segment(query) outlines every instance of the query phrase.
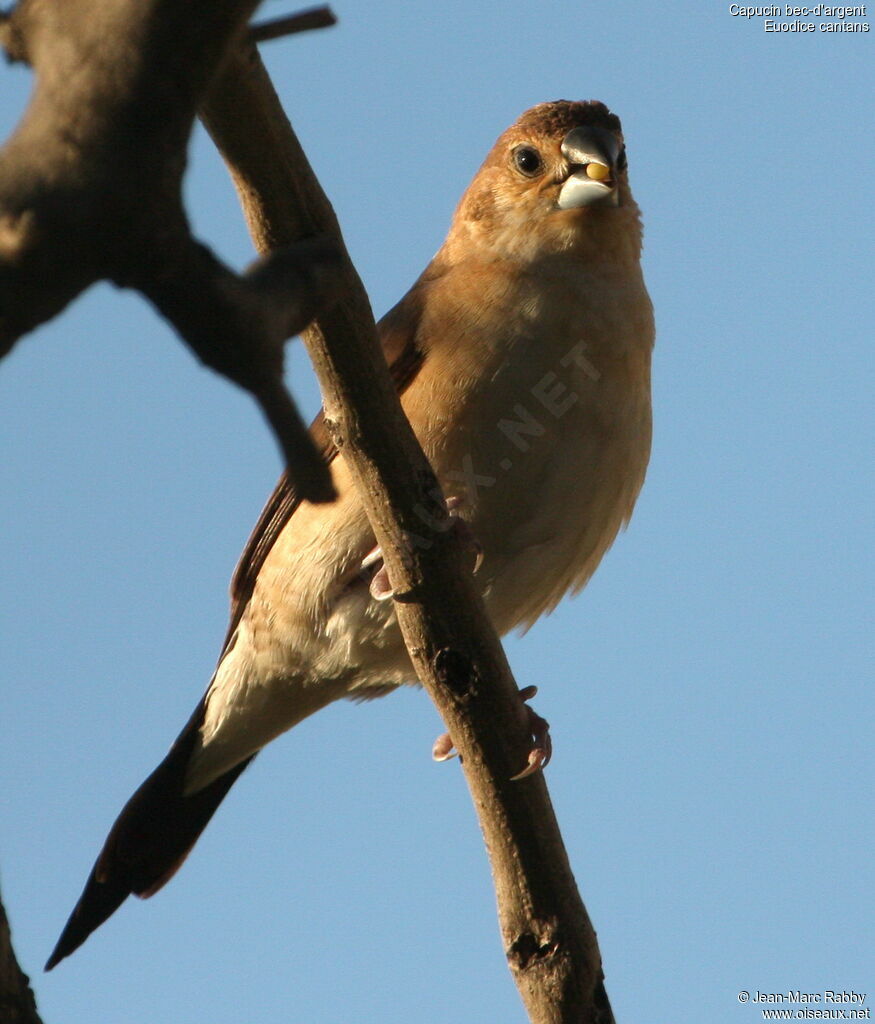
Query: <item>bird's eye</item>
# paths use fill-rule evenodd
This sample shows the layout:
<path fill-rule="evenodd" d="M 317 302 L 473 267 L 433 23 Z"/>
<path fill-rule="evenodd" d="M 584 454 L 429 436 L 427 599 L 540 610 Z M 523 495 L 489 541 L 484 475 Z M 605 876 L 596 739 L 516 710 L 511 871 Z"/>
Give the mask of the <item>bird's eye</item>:
<path fill-rule="evenodd" d="M 515 167 L 523 174 L 529 177 L 534 176 L 540 172 L 543 166 L 542 158 L 538 150 L 531 146 L 527 145 L 521 145 L 514 148 L 512 156 Z"/>
<path fill-rule="evenodd" d="M 626 169 L 628 161 L 627 160 L 626 150 L 625 145 L 621 151 L 616 163 L 617 170 L 622 171 Z"/>

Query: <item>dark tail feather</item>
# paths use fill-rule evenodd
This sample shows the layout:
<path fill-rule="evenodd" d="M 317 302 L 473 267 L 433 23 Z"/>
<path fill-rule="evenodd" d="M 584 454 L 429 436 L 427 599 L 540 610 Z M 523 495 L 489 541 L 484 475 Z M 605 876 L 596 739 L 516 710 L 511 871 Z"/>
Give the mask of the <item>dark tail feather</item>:
<path fill-rule="evenodd" d="M 50 970 L 79 947 L 131 894 L 146 898 L 160 889 L 177 871 L 230 788 L 255 754 L 234 767 L 198 792 L 187 796 L 183 793 L 187 768 L 204 712 L 202 702 L 164 760 L 131 797 L 113 826 L 82 893 L 45 968 Z"/>

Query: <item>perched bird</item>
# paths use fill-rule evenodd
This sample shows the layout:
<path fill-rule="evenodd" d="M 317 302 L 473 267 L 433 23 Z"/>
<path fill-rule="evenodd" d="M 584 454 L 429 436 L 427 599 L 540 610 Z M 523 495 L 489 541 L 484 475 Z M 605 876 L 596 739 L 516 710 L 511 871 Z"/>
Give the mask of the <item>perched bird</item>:
<path fill-rule="evenodd" d="M 640 213 L 629 189 L 625 148 L 619 119 L 600 103 L 559 101 L 534 106 L 501 135 L 459 203 L 448 236 L 425 271 L 378 327 L 403 406 L 452 506 L 481 548 L 478 582 L 492 620 L 500 633 L 527 626 L 585 583 L 631 514 L 644 478 L 651 442 L 650 362 L 654 333 L 652 310 L 640 270 Z M 415 681 L 371 529 L 344 463 L 318 417 L 312 430 L 332 463 L 338 498 L 327 506 L 300 502 L 285 478 L 271 497 L 237 566 L 232 586 L 232 614 L 226 641 L 209 688 L 163 762 L 133 795 L 113 827 L 46 969 L 73 952 L 131 893 L 148 898 L 174 875 L 230 787 L 259 749 L 301 720 L 339 698 L 370 698 Z"/>

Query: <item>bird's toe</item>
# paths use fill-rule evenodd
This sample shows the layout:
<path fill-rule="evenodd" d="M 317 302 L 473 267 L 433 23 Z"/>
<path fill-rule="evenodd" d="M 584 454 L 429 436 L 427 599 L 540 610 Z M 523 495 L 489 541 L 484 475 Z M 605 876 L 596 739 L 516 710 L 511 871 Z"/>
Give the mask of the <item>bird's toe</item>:
<path fill-rule="evenodd" d="M 537 695 L 537 686 L 528 686 L 520 689 L 520 696 L 523 703 L 522 707 L 526 720 L 526 724 L 533 740 L 533 745 L 529 751 L 526 766 L 518 773 L 511 777 L 512 781 L 523 779 L 546 767 L 552 756 L 552 741 L 549 729 L 549 723 L 525 703 Z"/>

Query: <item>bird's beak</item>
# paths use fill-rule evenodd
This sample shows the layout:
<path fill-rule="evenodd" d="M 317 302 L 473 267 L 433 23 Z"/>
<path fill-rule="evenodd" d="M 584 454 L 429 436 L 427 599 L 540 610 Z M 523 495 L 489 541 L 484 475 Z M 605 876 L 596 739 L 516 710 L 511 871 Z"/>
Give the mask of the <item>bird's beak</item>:
<path fill-rule="evenodd" d="M 593 205 L 617 206 L 619 202 L 617 183 L 617 163 L 621 150 L 621 144 L 611 132 L 597 127 L 578 127 L 571 130 L 565 137 L 561 145 L 561 151 L 569 165 L 569 171 L 558 197 L 557 203 L 560 209 L 570 209 Z"/>

